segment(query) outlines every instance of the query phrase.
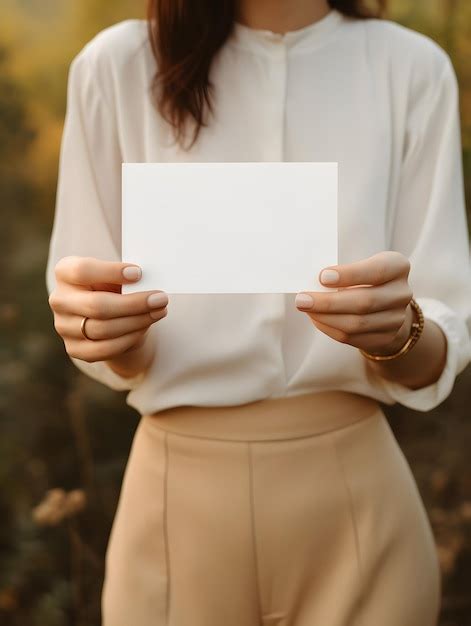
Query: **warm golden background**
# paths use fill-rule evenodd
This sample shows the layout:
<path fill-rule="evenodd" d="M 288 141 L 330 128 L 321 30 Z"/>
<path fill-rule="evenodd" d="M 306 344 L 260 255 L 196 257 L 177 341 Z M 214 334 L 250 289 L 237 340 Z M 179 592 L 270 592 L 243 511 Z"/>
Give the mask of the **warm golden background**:
<path fill-rule="evenodd" d="M 7 626 L 98 626 L 104 551 L 115 509 L 122 474 L 138 416 L 125 402 L 125 393 L 114 392 L 80 373 L 70 362 L 53 327 L 45 283 L 45 268 L 54 204 L 59 145 L 65 109 L 67 71 L 71 59 L 94 34 L 106 26 L 129 17 L 144 17 L 144 3 L 127 0 L 0 0 L 0 194 L 1 220 L 0 241 L 3 263 L 0 304 L 0 624 Z M 401 446 L 412 467 L 433 524 L 444 576 L 444 592 L 441 626 L 464 626 L 471 623 L 471 460 L 471 367 L 458 378 L 452 394 L 440 407 L 426 415 L 397 406 L 385 409 Z M 469 0 L 390 0 L 390 17 L 432 37 L 450 53 L 460 82 L 463 148 L 468 206 L 471 190 L 471 4 Z M 411 585 L 420 586 L 421 580 L 411 580 Z"/>

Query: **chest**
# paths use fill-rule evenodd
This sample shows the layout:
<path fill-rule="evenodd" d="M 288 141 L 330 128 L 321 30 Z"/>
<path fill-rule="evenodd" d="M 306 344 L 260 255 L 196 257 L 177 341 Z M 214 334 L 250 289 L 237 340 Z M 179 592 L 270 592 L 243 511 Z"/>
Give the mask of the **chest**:
<path fill-rule="evenodd" d="M 228 47 L 219 54 L 213 64 L 210 77 L 213 84 L 213 115 L 208 117 L 208 126 L 202 129 L 198 141 L 189 152 L 172 143 L 170 129 L 144 99 L 140 111 L 126 117 L 131 128 L 126 137 L 133 137 L 125 145 L 124 161 L 337 161 L 339 168 L 338 208 L 339 240 L 339 262 L 347 262 L 367 256 L 387 247 L 386 235 L 389 210 L 394 197 L 401 143 L 400 130 L 395 122 L 394 103 L 387 77 L 375 75 L 367 59 L 346 53 L 333 55 L 329 48 L 307 53 L 290 54 L 283 45 L 276 52 L 267 56 Z"/>

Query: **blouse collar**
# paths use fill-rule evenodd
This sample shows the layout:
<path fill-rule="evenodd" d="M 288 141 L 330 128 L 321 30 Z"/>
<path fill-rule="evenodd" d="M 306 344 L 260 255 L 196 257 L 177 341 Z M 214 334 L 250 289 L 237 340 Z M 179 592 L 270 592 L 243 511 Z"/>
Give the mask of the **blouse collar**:
<path fill-rule="evenodd" d="M 271 49 L 277 48 L 282 44 L 288 48 L 309 48 L 314 47 L 325 40 L 339 25 L 344 19 L 344 15 L 335 8 L 331 8 L 329 12 L 322 18 L 302 28 L 286 32 L 282 34 L 266 29 L 256 29 L 248 26 L 237 21 L 234 22 L 232 31 L 229 39 L 232 43 L 249 49 L 270 52 Z"/>

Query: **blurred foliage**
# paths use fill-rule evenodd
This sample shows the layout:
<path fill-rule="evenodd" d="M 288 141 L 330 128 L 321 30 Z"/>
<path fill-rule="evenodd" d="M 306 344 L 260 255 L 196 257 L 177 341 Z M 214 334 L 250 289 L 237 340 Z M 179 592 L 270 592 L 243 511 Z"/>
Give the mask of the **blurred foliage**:
<path fill-rule="evenodd" d="M 125 392 L 117 393 L 84 376 L 71 364 L 54 329 L 45 286 L 45 266 L 53 212 L 59 148 L 65 106 L 67 70 L 72 57 L 100 29 L 128 17 L 144 17 L 144 4 L 123 0 L 104 2 L 97 0 L 2 0 L 0 27 L 0 198 L 3 219 L 0 240 L 6 266 L 0 288 L 0 587 L 0 623 L 9 626 L 93 626 L 100 623 L 100 594 L 103 576 L 104 555 L 124 469 L 138 415 L 125 402 Z M 471 622 L 471 600 L 469 592 L 471 569 L 471 506 L 469 392 L 471 377 L 469 368 L 459 376 L 450 398 L 426 415 L 397 405 L 385 408 L 394 431 L 416 477 L 435 532 L 444 579 L 441 626 L 462 626 Z M 432 37 L 450 53 L 459 79 L 464 159 L 468 205 L 471 191 L 471 3 L 466 0 L 390 0 L 390 17 Z"/>

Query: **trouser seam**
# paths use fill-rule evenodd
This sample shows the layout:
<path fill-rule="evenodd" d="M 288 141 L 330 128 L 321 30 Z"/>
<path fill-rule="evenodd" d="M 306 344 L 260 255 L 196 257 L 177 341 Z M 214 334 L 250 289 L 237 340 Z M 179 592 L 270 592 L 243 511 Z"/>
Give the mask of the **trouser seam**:
<path fill-rule="evenodd" d="M 361 591 L 358 600 L 357 607 L 358 611 L 355 623 L 360 623 L 360 612 L 364 599 L 364 592 L 363 569 L 358 526 L 356 516 L 352 491 L 348 481 L 344 465 L 336 440 L 338 434 L 335 430 L 329 433 L 332 447 L 337 461 L 343 484 L 347 494 L 347 499 L 353 528 L 355 548 L 356 553 L 359 576 L 361 583 L 359 587 Z"/>
<path fill-rule="evenodd" d="M 166 576 L 166 589 L 165 624 L 169 625 L 170 597 L 170 562 L 169 551 L 168 528 L 168 473 L 169 459 L 168 436 L 167 432 L 164 433 L 164 459 L 163 510 L 163 522 L 164 540 L 165 554 Z"/>
<path fill-rule="evenodd" d="M 255 514 L 253 469 L 252 448 L 251 442 L 247 442 L 249 477 L 249 487 L 250 509 L 252 537 L 253 554 L 255 574 L 258 611 L 258 617 L 260 624 L 262 619 L 262 605 L 261 596 L 259 563 L 258 559 L 256 535 Z"/>

